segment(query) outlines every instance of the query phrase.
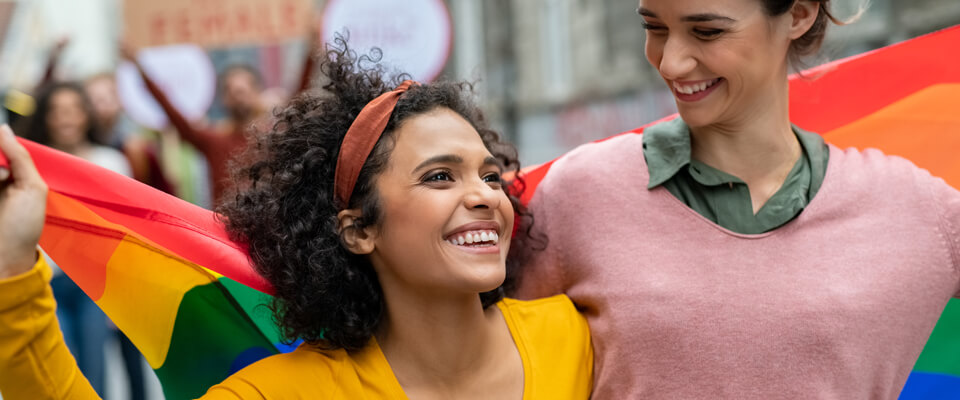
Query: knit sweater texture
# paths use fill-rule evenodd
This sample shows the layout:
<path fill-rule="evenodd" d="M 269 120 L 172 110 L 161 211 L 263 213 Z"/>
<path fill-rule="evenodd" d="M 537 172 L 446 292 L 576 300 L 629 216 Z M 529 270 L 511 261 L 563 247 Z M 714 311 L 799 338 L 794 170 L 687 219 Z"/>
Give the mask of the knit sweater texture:
<path fill-rule="evenodd" d="M 896 399 L 947 301 L 960 290 L 960 192 L 906 160 L 876 151 L 832 148 L 822 189 L 798 217 L 774 231 L 755 235 L 736 234 L 703 218 L 661 187 L 647 190 L 648 173 L 643 156 L 641 135 L 631 134 L 580 147 L 554 163 L 533 197 L 534 231 L 546 234 L 548 242 L 544 250 L 527 250 L 517 295 L 525 299 L 567 293 L 588 320 L 595 344 L 595 399 Z"/>

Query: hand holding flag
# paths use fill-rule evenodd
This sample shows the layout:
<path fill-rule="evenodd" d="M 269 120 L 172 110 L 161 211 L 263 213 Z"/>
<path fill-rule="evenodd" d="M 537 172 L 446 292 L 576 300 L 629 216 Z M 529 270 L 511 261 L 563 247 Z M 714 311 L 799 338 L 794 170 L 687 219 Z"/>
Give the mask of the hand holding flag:
<path fill-rule="evenodd" d="M 9 126 L 4 125 L 0 127 L 0 154 L 9 154 L 9 160 L 0 158 L 0 169 L 7 172 L 0 172 L 0 227 L 0 279 L 19 275 L 29 270 L 36 261 L 37 253 L 36 248 L 43 228 L 46 203 L 47 187 L 37 170 L 27 150 L 19 144 Z"/>

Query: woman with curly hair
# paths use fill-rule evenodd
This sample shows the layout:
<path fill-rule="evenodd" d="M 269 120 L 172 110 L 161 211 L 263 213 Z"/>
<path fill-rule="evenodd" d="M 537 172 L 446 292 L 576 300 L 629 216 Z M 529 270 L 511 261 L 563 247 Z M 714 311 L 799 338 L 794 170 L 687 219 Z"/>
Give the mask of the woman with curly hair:
<path fill-rule="evenodd" d="M 503 298 L 507 258 L 516 215 L 527 217 L 507 188 L 502 174 L 519 169 L 515 150 L 486 127 L 481 113 L 467 97 L 470 85 L 461 83 L 418 84 L 398 77 L 388 81 L 376 55 L 357 57 L 341 38 L 322 65 L 326 94 L 298 96 L 278 116 L 272 131 L 258 137 L 234 168 L 235 189 L 221 209 L 227 229 L 235 239 L 247 245 L 254 266 L 276 288 L 275 317 L 287 339 L 305 341 L 295 352 L 268 357 L 243 369 L 208 391 L 204 398 L 465 399 L 585 399 L 592 389 L 592 348 L 586 323 L 565 295 L 526 302 Z M 34 251 L 43 221 L 45 186 L 24 151 L 5 127 L 0 143 L 10 158 L 15 181 L 4 185 L 0 214 L 0 287 L 12 288 L 42 279 L 47 268 Z M 62 391 L 62 398 L 97 398 L 83 379 Z M 35 375 L 76 373 L 61 362 L 47 360 L 56 368 L 37 368 Z M 1 304 L 0 310 L 26 306 L 44 299 L 17 299 L 20 305 Z M 46 382 L 58 382 L 58 376 L 44 376 Z"/>

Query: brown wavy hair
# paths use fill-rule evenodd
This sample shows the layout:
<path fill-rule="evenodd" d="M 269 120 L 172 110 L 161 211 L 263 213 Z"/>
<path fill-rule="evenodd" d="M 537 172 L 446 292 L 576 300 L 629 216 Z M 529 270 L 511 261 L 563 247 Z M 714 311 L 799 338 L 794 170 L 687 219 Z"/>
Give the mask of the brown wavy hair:
<path fill-rule="evenodd" d="M 806 33 L 792 42 L 789 49 L 788 56 L 792 64 L 796 66 L 803 66 L 801 61 L 804 57 L 816 54 L 820 49 L 825 39 L 827 29 L 830 23 L 842 26 L 852 22 L 859 18 L 859 14 L 847 21 L 839 19 L 831 12 L 830 0 L 761 0 L 765 10 L 768 16 L 779 16 L 789 12 L 798 1 L 812 1 L 819 4 L 819 11 L 816 20 Z"/>

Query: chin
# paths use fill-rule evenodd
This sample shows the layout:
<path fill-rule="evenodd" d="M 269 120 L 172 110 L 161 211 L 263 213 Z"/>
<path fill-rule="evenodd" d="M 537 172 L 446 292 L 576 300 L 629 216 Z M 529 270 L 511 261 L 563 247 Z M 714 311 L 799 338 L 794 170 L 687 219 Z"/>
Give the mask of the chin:
<path fill-rule="evenodd" d="M 679 113 L 680 116 L 687 125 L 691 128 L 696 128 L 711 125 L 715 123 L 717 118 L 713 115 L 705 110 L 698 110 L 684 109 L 684 107 L 678 105 Z"/>
<path fill-rule="evenodd" d="M 471 286 L 473 286 L 478 293 L 488 292 L 494 290 L 503 285 L 505 278 L 505 270 L 501 267 L 499 271 L 493 271 L 472 277 L 471 278 Z"/>

